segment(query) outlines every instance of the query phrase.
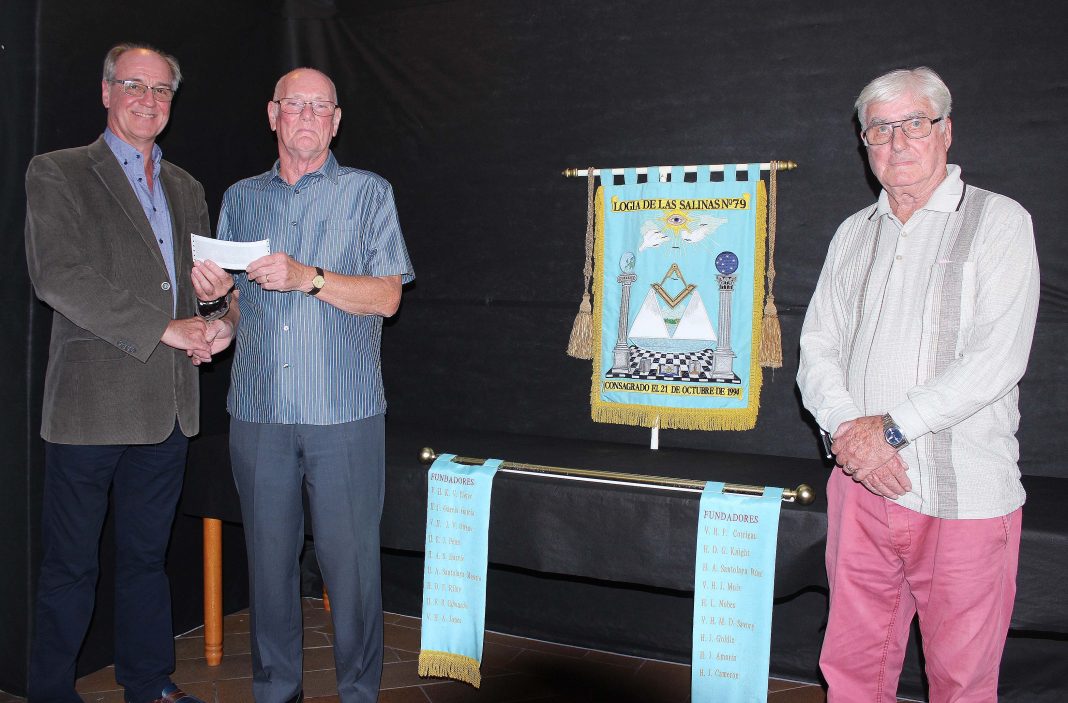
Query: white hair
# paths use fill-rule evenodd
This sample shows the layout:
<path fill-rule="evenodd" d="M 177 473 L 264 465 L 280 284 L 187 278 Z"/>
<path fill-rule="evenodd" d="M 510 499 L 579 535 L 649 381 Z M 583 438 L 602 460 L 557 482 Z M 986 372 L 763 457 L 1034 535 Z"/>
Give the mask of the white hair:
<path fill-rule="evenodd" d="M 934 118 L 949 116 L 953 104 L 949 89 L 939 75 L 927 66 L 912 69 L 898 69 L 885 74 L 873 80 L 862 90 L 855 103 L 855 107 L 862 128 L 866 127 L 867 109 L 872 103 L 893 100 L 909 93 L 929 101 L 935 114 L 928 116 Z"/>

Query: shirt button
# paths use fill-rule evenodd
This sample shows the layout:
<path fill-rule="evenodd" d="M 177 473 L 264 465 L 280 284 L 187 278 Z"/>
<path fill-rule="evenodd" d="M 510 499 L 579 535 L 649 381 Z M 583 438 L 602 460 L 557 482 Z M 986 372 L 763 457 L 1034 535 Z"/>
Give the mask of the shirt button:
<path fill-rule="evenodd" d="M 290 367 L 290 365 L 289 363 L 285 363 L 284 365 L 283 363 L 283 368 L 287 368 L 286 369 Z"/>
<path fill-rule="evenodd" d="M 283 331 L 289 331 L 289 327 L 288 325 L 284 325 L 283 327 Z"/>
<path fill-rule="evenodd" d="M 292 221 L 294 222 L 291 222 L 291 226 L 296 227 L 298 223 L 296 221 Z"/>
<path fill-rule="evenodd" d="M 900 261 L 901 259 L 902 261 L 904 257 L 901 255 L 897 255 L 895 258 Z"/>
<path fill-rule="evenodd" d="M 165 281 L 161 283 L 161 289 L 165 291 L 169 291 L 171 288 L 171 284 L 167 281 Z"/>

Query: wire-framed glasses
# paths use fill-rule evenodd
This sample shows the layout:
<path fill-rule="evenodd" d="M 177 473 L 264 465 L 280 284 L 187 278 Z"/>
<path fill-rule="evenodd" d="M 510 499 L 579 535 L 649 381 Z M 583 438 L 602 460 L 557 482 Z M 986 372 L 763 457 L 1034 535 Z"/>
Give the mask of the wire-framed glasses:
<path fill-rule="evenodd" d="M 145 96 L 147 92 L 151 91 L 156 100 L 162 102 L 168 102 L 172 101 L 175 93 L 174 89 L 169 86 L 162 85 L 158 86 L 149 86 L 143 83 L 137 81 L 131 80 L 109 79 L 108 82 L 117 85 L 121 85 L 124 93 L 132 97 L 140 98 Z"/>
<path fill-rule="evenodd" d="M 921 139 L 930 135 L 934 125 L 945 118 L 939 117 L 934 119 L 924 116 L 917 116 L 901 120 L 874 124 L 862 131 L 862 135 L 866 145 L 871 146 L 883 145 L 892 141 L 894 129 L 899 127 L 908 139 Z"/>
<path fill-rule="evenodd" d="M 310 107 L 313 113 L 318 116 L 329 116 L 335 113 L 337 106 L 335 103 L 328 101 L 307 101 L 295 98 L 283 98 L 272 102 L 278 103 L 282 111 L 291 114 L 297 114 L 302 113 L 306 105 Z"/>

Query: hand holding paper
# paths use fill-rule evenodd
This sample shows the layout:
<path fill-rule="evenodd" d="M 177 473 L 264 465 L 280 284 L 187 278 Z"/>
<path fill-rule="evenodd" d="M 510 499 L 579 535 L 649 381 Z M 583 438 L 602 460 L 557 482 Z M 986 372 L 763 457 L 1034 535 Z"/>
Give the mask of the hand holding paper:
<path fill-rule="evenodd" d="M 225 296 L 233 289 L 234 283 L 233 277 L 211 259 L 201 261 L 195 261 L 191 273 L 191 279 L 196 297 L 203 302 L 212 301 Z"/>
<path fill-rule="evenodd" d="M 212 260 L 224 269 L 245 271 L 249 263 L 263 256 L 270 254 L 270 244 L 268 239 L 251 242 L 236 242 L 224 241 L 202 236 L 191 233 L 192 251 L 194 261 Z"/>

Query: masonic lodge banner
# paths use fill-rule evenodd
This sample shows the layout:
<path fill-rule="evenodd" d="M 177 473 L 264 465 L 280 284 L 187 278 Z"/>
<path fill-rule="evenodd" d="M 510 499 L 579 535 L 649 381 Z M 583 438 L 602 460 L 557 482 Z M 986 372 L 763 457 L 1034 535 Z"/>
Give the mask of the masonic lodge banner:
<path fill-rule="evenodd" d="M 765 259 L 766 192 L 757 163 L 744 170 L 725 165 L 722 180 L 713 180 L 709 167 L 698 167 L 695 181 L 687 181 L 682 167 L 672 167 L 667 182 L 659 182 L 652 167 L 648 182 L 638 183 L 635 169 L 624 169 L 624 185 L 615 185 L 610 175 L 598 190 L 595 201 L 597 228 L 594 276 L 592 414 L 594 421 L 673 428 L 745 430 L 755 426 L 761 390 L 759 358 Z"/>

